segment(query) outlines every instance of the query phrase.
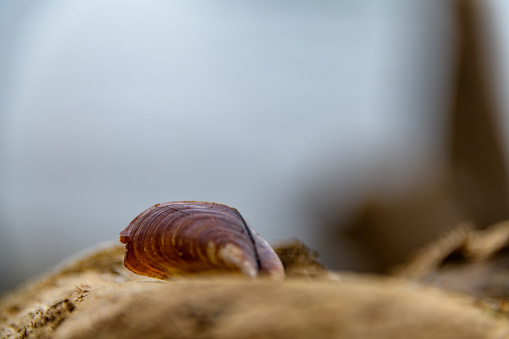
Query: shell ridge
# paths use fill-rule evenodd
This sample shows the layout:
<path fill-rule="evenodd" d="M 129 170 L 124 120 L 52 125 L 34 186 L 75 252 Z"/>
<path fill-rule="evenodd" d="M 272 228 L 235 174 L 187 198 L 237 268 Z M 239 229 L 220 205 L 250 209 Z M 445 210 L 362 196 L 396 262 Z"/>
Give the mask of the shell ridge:
<path fill-rule="evenodd" d="M 253 235 L 249 226 L 243 217 L 237 209 L 233 209 L 236 215 L 240 218 L 252 244 L 255 256 L 258 271 L 261 271 L 261 263 L 260 256 L 258 252 L 255 239 Z"/>

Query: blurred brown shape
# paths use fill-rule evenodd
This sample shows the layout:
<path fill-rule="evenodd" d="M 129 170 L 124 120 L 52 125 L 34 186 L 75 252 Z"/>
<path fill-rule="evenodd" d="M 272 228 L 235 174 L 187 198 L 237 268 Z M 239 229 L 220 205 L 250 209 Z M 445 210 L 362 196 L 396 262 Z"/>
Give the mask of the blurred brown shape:
<path fill-rule="evenodd" d="M 436 238 L 459 223 L 466 221 L 472 222 L 476 228 L 483 229 L 496 222 L 509 218 L 509 195 L 504 154 L 495 120 L 499 116 L 491 85 L 495 84 L 487 66 L 488 62 L 481 38 L 489 33 L 480 19 L 486 3 L 474 0 L 459 0 L 455 2 L 458 23 L 457 69 L 451 92 L 453 106 L 448 114 L 449 127 L 447 148 L 449 155 L 438 171 L 432 172 L 401 193 L 389 196 L 380 195 L 369 197 L 357 207 L 355 215 L 347 225 L 337 223 L 335 227 L 325 225 L 327 229 L 336 229 L 336 234 L 326 234 L 326 239 L 335 237 L 337 247 L 355 245 L 359 252 L 347 254 L 355 258 L 364 257 L 364 262 L 345 268 L 364 271 L 386 272 L 395 265 L 404 261 L 411 252 Z"/>
<path fill-rule="evenodd" d="M 454 105 L 451 115 L 450 159 L 456 196 L 466 217 L 474 223 L 476 227 L 482 229 L 509 216 L 509 196 L 504 155 L 501 145 L 499 131 L 496 125 L 497 109 L 492 86 L 494 82 L 487 64 L 480 39 L 485 30 L 480 23 L 479 13 L 482 8 L 477 8 L 484 3 L 474 0 L 462 0 L 457 3 L 458 8 L 461 39 L 459 44 L 458 71 L 456 79 L 456 92 L 454 96 Z"/>
<path fill-rule="evenodd" d="M 344 240 L 356 243 L 366 261 L 356 268 L 361 271 L 386 272 L 396 264 L 403 262 L 408 255 L 425 244 L 434 240 L 438 236 L 447 230 L 450 225 L 455 225 L 461 218 L 451 192 L 447 178 L 432 177 L 410 188 L 403 195 L 367 200 L 361 205 L 350 224 L 346 226 L 340 235 Z"/>

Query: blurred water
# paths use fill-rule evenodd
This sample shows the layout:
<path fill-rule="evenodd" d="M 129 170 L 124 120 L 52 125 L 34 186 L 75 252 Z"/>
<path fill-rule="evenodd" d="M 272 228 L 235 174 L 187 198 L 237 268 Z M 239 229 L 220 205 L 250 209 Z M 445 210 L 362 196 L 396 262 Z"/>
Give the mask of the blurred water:
<path fill-rule="evenodd" d="M 298 237 L 315 246 L 313 216 L 304 204 L 324 190 L 335 190 L 344 197 L 344 209 L 368 187 L 379 185 L 391 187 L 415 178 L 426 164 L 440 157 L 447 83 L 453 37 L 448 9 L 441 1 L 374 1 L 250 1 L 246 2 L 164 1 L 4 1 L 0 3 L 0 111 L 1 126 L 0 213 L 0 290 L 50 266 L 72 253 L 103 240 L 114 239 L 136 214 L 155 203 L 176 200 L 203 200 L 221 202 L 237 207 L 257 231 L 270 241 Z"/>

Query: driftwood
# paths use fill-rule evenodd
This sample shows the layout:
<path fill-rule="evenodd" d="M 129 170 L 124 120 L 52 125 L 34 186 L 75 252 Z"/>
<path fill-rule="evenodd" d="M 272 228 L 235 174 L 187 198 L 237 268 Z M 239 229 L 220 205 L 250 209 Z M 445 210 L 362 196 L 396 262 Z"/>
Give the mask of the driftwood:
<path fill-rule="evenodd" d="M 465 293 L 485 301 L 490 300 L 501 305 L 505 312 L 509 294 L 509 220 L 494 225 L 485 230 L 475 230 L 471 224 L 461 225 L 441 238 L 418 251 L 410 262 L 396 269 L 395 275 L 428 284 L 432 284 L 451 291 Z"/>

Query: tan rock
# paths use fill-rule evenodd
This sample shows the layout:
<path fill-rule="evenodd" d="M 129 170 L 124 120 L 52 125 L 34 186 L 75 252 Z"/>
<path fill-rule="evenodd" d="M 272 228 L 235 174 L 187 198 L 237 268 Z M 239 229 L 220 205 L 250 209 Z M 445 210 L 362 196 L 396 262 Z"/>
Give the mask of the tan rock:
<path fill-rule="evenodd" d="M 236 275 L 180 277 L 171 281 L 162 281 L 134 275 L 122 266 L 123 246 L 113 245 L 96 250 L 4 296 L 0 302 L 0 337 L 13 338 L 268 338 L 509 338 L 509 325 L 503 313 L 481 304 L 474 298 L 423 285 L 407 280 L 386 277 L 335 273 L 327 271 L 315 261 L 315 255 L 302 245 L 292 243 L 278 249 L 288 272 L 294 272 L 283 283 L 263 279 L 249 280 Z"/>

